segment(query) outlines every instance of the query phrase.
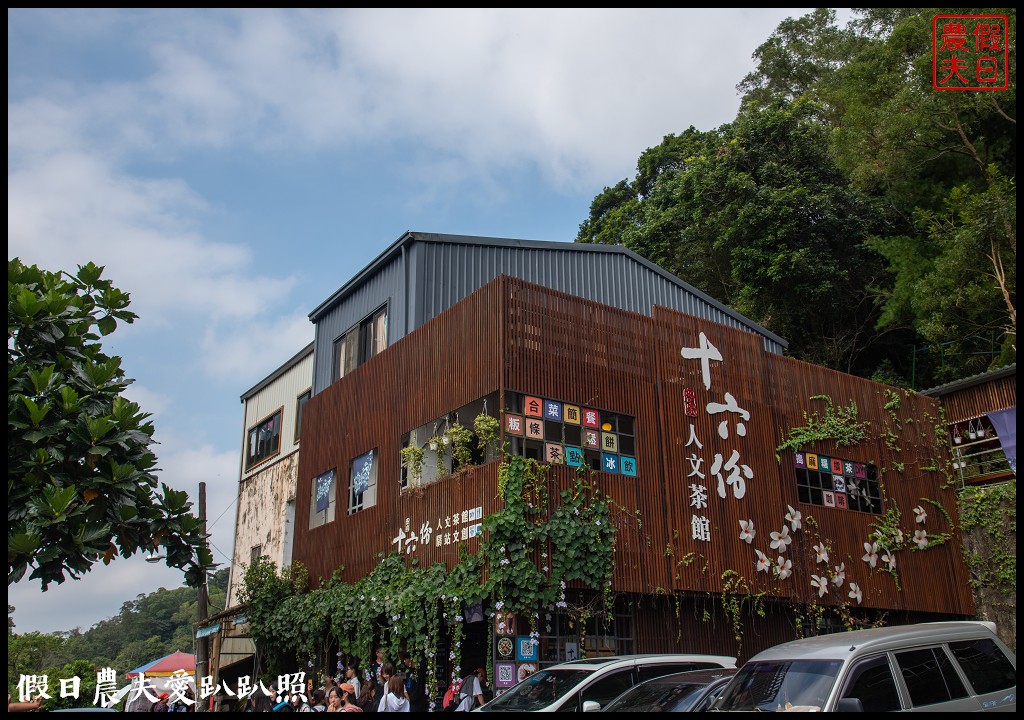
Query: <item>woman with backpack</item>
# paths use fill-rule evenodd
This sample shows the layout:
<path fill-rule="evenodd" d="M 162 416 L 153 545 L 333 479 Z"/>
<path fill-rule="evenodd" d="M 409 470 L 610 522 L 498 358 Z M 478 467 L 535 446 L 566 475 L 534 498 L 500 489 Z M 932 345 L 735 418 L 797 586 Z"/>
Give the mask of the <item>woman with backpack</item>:
<path fill-rule="evenodd" d="M 478 705 L 485 703 L 480 682 L 475 673 L 473 673 L 463 678 L 459 691 L 460 702 L 455 711 L 458 712 L 468 712 Z"/>

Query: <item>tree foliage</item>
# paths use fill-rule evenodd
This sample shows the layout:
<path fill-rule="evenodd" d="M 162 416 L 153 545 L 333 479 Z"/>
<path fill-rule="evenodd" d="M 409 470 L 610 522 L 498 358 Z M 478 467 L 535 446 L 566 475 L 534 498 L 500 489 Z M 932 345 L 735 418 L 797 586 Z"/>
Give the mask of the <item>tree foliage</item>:
<path fill-rule="evenodd" d="M 741 110 L 733 122 L 705 133 L 691 128 L 640 154 L 634 181 L 622 180 L 596 197 L 576 241 L 623 244 L 789 340 L 791 355 L 848 372 L 905 381 L 916 371 L 918 388 L 1015 361 L 1016 216 L 1015 211 L 1015 8 L 997 10 L 1009 17 L 1010 89 L 999 92 L 937 92 L 932 86 L 932 19 L 941 9 L 880 8 L 856 9 L 854 21 L 840 28 L 834 10 L 819 8 L 802 17 L 785 19 L 753 55 L 758 67 L 740 82 Z"/>
<path fill-rule="evenodd" d="M 197 617 L 197 591 L 192 588 L 182 587 L 174 589 L 159 589 L 123 603 L 118 613 L 86 630 L 76 629 L 52 633 L 33 632 L 10 635 L 8 639 L 8 678 L 10 687 L 16 687 L 20 674 L 49 674 L 51 684 L 59 677 L 71 677 L 58 671 L 69 663 L 84 662 L 93 670 L 79 676 L 95 685 L 95 670 L 107 667 L 114 668 L 120 676 L 142 664 L 177 651 L 194 653 L 194 634 Z M 212 613 L 224 609 L 229 571 L 225 568 L 211 575 L 209 579 L 209 599 Z M 91 692 L 85 705 L 91 704 L 93 696 Z M 47 703 L 49 709 L 63 706 Z"/>
<path fill-rule="evenodd" d="M 102 277 L 103 268 L 90 263 L 79 267 L 76 274 L 46 271 L 15 258 L 8 262 L 8 583 L 17 582 L 31 569 L 30 579 L 39 581 L 44 592 L 51 582 L 61 583 L 89 571 L 94 564 L 162 545 L 169 566 L 185 569 L 187 582 L 196 585 L 213 562 L 199 521 L 191 512 L 187 494 L 157 483 L 156 457 L 151 449 L 154 429 L 148 415 L 121 394 L 132 381 L 125 377 L 119 357 L 105 355 L 99 339 L 115 331 L 119 322 L 132 323 L 137 316 L 127 309 L 131 298 Z"/>

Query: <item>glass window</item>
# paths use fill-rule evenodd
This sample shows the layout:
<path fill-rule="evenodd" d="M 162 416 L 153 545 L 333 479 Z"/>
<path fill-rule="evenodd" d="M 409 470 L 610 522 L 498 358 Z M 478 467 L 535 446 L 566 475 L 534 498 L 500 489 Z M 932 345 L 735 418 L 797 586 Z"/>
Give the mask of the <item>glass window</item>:
<path fill-rule="evenodd" d="M 294 440 L 297 444 L 299 442 L 301 435 L 301 425 L 303 412 L 305 405 L 311 397 L 311 389 L 309 389 L 297 397 Z"/>
<path fill-rule="evenodd" d="M 959 677 L 956 673 L 949 658 L 941 647 L 900 652 L 895 654 L 896 659 L 914 707 L 926 706 L 967 696 L 967 691 Z"/>
<path fill-rule="evenodd" d="M 850 678 L 841 698 L 856 698 L 860 700 L 866 712 L 902 711 L 902 707 L 893 673 L 886 654 L 859 662 L 851 671 Z"/>
<path fill-rule="evenodd" d="M 248 433 L 246 456 L 246 470 L 280 452 L 280 439 L 282 408 L 277 411 L 250 429 Z"/>
<path fill-rule="evenodd" d="M 797 660 L 793 661 L 775 661 L 747 662 L 739 671 L 723 692 L 716 709 L 726 711 L 774 711 L 790 706 L 797 708 L 821 709 L 829 695 L 842 665 L 842 661 L 826 660 Z"/>
<path fill-rule="evenodd" d="M 635 677 L 632 668 L 603 675 L 593 680 L 581 693 L 581 711 L 583 702 L 590 701 L 596 701 L 604 707 L 635 684 Z"/>
<path fill-rule="evenodd" d="M 991 639 L 975 640 L 949 643 L 950 650 L 972 686 L 976 694 L 983 694 L 1008 689 L 1016 686 L 1016 670 L 998 645 Z"/>
<path fill-rule="evenodd" d="M 333 367 L 333 380 L 340 379 L 387 347 L 387 306 L 385 305 L 338 338 L 334 344 Z"/>
<path fill-rule="evenodd" d="M 350 496 L 348 513 L 351 514 L 374 506 L 376 498 L 376 485 L 377 473 L 376 450 L 371 450 L 355 458 L 351 463 L 350 486 Z"/>
<path fill-rule="evenodd" d="M 547 707 L 573 690 L 580 682 L 593 673 L 592 669 L 562 668 L 540 670 L 489 703 L 485 710 L 500 711 L 536 711 Z M 572 701 L 570 711 L 576 711 L 579 705 Z M 573 699 L 578 698 L 577 694 Z"/>
<path fill-rule="evenodd" d="M 309 529 L 321 526 L 335 519 L 336 507 L 336 471 L 332 469 L 314 478 L 311 487 L 309 523 Z"/>

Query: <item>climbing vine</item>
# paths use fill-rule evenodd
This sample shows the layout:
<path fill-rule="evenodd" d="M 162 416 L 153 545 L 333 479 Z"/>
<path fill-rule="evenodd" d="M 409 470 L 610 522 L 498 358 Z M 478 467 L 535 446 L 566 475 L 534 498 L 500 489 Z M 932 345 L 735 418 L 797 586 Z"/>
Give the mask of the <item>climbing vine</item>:
<path fill-rule="evenodd" d="M 803 414 L 806 425 L 789 429 L 786 439 L 776 448 L 777 458 L 779 453 L 786 449 L 797 451 L 817 441 L 832 441 L 838 446 L 852 446 L 864 441 L 868 437 L 869 421 L 859 419 L 857 405 L 852 399 L 847 407 L 836 407 L 831 397 L 824 395 L 815 395 L 809 399 L 825 402 L 825 407 L 822 413 L 815 412 L 808 414 L 805 410 Z"/>
<path fill-rule="evenodd" d="M 959 518 L 965 541 L 963 549 L 964 558 L 970 571 L 972 588 L 983 585 L 993 587 L 1006 596 L 1014 595 L 1016 590 L 1016 480 L 1003 485 L 982 487 L 965 487 L 959 498 Z"/>
<path fill-rule="evenodd" d="M 446 632 L 453 680 L 461 679 L 460 654 L 464 633 L 464 606 L 492 596 L 496 607 L 528 617 L 533 638 L 537 641 L 540 608 L 555 606 L 565 607 L 572 622 L 583 628 L 594 609 L 592 601 L 570 608 L 565 597 L 568 582 L 598 591 L 598 596 L 609 603 L 616 532 L 608 499 L 593 485 L 587 473 L 578 473 L 571 489 L 561 491 L 557 508 L 549 508 L 548 465 L 518 456 L 506 456 L 498 470 L 501 507 L 482 521 L 486 534 L 477 553 L 471 554 L 461 547 L 459 561 L 450 571 L 439 562 L 425 568 L 403 554 L 380 555 L 376 568 L 355 583 L 342 582 L 340 567 L 332 579 L 309 591 L 307 574 L 299 562 L 281 572 L 266 558 L 255 561 L 244 578 L 241 599 L 247 606 L 252 636 L 270 674 L 286 671 L 291 661 L 332 674 L 325 661 L 330 640 L 341 655 L 369 658 L 378 645 L 392 658 L 403 650 L 426 657 L 430 697 L 437 697 L 437 659 L 434 652 Z M 456 459 L 461 441 L 449 431 L 449 444 Z"/>

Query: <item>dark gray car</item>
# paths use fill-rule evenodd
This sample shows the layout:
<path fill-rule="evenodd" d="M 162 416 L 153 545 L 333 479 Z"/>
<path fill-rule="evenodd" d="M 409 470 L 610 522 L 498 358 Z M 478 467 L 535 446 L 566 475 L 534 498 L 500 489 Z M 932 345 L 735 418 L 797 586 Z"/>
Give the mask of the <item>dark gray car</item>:
<path fill-rule="evenodd" d="M 700 670 L 678 673 L 652 679 L 635 686 L 618 697 L 605 708 L 603 712 L 702 712 L 707 710 L 730 679 L 736 673 L 736 669 Z"/>

